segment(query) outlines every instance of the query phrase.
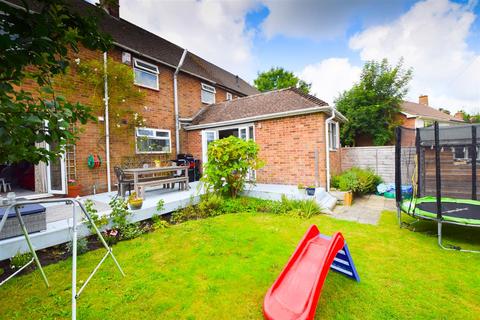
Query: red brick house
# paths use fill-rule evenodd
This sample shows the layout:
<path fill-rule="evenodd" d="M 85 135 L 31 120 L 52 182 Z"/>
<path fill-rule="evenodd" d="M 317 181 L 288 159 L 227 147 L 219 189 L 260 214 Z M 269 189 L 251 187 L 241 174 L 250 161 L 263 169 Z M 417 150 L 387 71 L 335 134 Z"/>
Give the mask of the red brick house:
<path fill-rule="evenodd" d="M 266 166 L 256 172 L 256 181 L 261 183 L 314 185 L 325 187 L 327 183 L 328 171 L 338 172 L 340 167 L 339 142 L 339 123 L 345 121 L 345 117 L 325 102 L 311 95 L 306 94 L 297 89 L 291 88 L 258 94 L 219 103 L 203 107 L 193 119 L 190 125 L 184 127 L 187 133 L 187 150 L 197 157 L 207 161 L 206 151 L 208 143 L 214 140 L 232 135 L 245 139 L 254 139 L 260 147 L 260 158 L 265 161 Z M 327 149 L 330 156 L 327 160 Z M 324 130 L 328 126 L 328 133 Z"/>
<path fill-rule="evenodd" d="M 340 158 L 336 151 L 339 145 L 338 132 L 338 122 L 347 120 L 337 112 L 332 116 L 333 108 L 318 98 L 290 89 L 260 94 L 257 89 L 235 75 L 168 41 L 120 18 L 118 4 L 109 4 L 99 22 L 100 29 L 111 35 L 114 41 L 114 48 L 105 53 L 82 49 L 72 58 L 81 60 L 94 59 L 103 62 L 107 57 L 132 68 L 134 75 L 133 86 L 145 94 L 145 100 L 131 106 L 145 121 L 144 126 L 134 128 L 126 140 L 110 133 L 108 106 L 97 115 L 99 121 L 89 123 L 81 128 L 82 132 L 77 143 L 69 148 L 63 158 L 48 164 L 6 164 L 2 167 L 11 172 L 19 172 L 23 179 L 29 181 L 29 188 L 24 184 L 16 183 L 21 187 L 40 193 L 63 194 L 67 193 L 67 179 L 75 179 L 82 187 L 82 195 L 115 189 L 116 179 L 113 168 L 117 166 L 140 166 L 145 163 L 151 164 L 156 160 L 167 162 L 179 153 L 190 153 L 204 161 L 207 142 L 232 134 L 247 139 L 255 139 L 260 145 L 262 157 L 268 164 L 256 173 L 258 182 L 275 183 L 327 185 L 328 168 L 338 172 Z M 98 9 L 83 0 L 68 0 L 73 9 L 83 13 Z M 66 98 L 89 105 L 90 93 L 79 90 Z M 86 164 L 90 155 L 98 155 L 102 160 L 102 165 L 93 169 Z M 30 8 L 34 10 L 39 4 L 32 0 Z M 11 0 L 12 5 L 21 5 L 21 1 Z M 331 152 L 327 160 L 327 145 Z M 25 82 L 24 87 L 28 88 L 31 84 Z M 329 134 L 325 129 L 328 124 Z"/>

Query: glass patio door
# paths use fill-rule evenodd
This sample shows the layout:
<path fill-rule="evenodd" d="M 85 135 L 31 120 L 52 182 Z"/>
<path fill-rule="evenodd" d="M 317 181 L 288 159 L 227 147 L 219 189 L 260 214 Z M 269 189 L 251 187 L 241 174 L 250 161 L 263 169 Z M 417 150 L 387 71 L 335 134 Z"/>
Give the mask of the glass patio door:
<path fill-rule="evenodd" d="M 48 163 L 46 167 L 47 171 L 47 188 L 49 193 L 56 194 L 67 194 L 66 185 L 67 185 L 66 180 L 66 175 L 65 156 L 63 155 L 60 157 L 52 160 Z M 52 149 L 56 147 L 54 144 L 46 146 L 50 149 L 51 147 Z"/>
<path fill-rule="evenodd" d="M 208 148 L 208 145 L 212 142 L 218 139 L 218 136 L 217 131 L 205 130 L 206 131 L 202 131 L 202 163 L 205 164 L 208 160 L 207 152 Z"/>

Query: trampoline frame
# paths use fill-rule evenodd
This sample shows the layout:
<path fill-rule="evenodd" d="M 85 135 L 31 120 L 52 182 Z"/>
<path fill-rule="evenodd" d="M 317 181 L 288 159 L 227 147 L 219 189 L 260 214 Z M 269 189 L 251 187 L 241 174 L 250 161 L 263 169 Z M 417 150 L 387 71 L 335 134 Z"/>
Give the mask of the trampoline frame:
<path fill-rule="evenodd" d="M 445 220 L 442 214 L 441 172 L 440 155 L 441 149 L 439 135 L 439 126 L 438 122 L 434 122 L 434 143 L 435 157 L 436 211 L 436 218 L 426 216 L 415 213 L 415 206 L 411 212 L 407 212 L 402 209 L 401 171 L 401 152 L 402 148 L 401 133 L 402 127 L 396 127 L 395 138 L 396 138 L 395 151 L 395 176 L 397 215 L 399 226 L 402 229 L 402 212 L 412 217 L 419 219 L 437 222 L 437 240 L 438 244 L 442 249 L 456 251 L 474 253 L 480 253 L 480 250 L 474 250 L 462 249 L 461 247 L 452 245 L 448 246 L 443 244 L 442 233 L 443 224 L 450 224 L 469 227 L 480 227 L 480 224 L 470 224 L 453 221 Z M 471 124 L 471 142 L 472 150 L 471 154 L 472 164 L 472 200 L 477 200 L 476 191 L 477 193 L 476 180 L 476 171 L 477 152 L 476 147 L 478 146 L 477 139 L 477 127 Z M 415 155 L 417 163 L 419 163 L 420 147 L 420 129 L 417 127 L 415 143 L 416 155 Z M 421 189 L 417 187 L 413 193 L 411 201 L 414 202 Z M 417 185 L 420 184 L 420 165 L 417 166 Z"/>

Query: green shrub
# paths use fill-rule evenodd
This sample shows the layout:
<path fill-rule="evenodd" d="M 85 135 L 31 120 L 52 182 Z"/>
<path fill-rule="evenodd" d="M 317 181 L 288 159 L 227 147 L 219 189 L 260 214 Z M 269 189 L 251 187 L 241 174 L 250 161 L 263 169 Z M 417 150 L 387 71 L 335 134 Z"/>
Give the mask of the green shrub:
<path fill-rule="evenodd" d="M 214 141 L 209 144 L 207 152 L 208 156 L 208 161 L 204 167 L 204 173 L 202 180 L 206 185 L 207 189 L 211 188 L 214 192 L 235 197 L 244 189 L 248 172 L 262 167 L 263 163 L 258 157 L 259 146 L 252 140 L 246 141 L 237 137 L 231 136 L 230 137 Z"/>
<path fill-rule="evenodd" d="M 140 225 L 140 223 L 129 223 L 119 228 L 120 234 L 120 240 L 128 240 L 133 239 L 139 236 L 144 232 Z"/>
<path fill-rule="evenodd" d="M 167 220 L 162 219 L 162 217 L 158 215 L 154 215 L 151 217 L 152 221 L 152 228 L 153 230 L 162 229 L 168 228 L 170 225 Z"/>
<path fill-rule="evenodd" d="M 95 207 L 94 203 L 91 199 L 87 199 L 84 203 L 85 208 L 87 212 L 91 218 L 98 229 L 100 229 L 108 223 L 108 219 L 104 214 L 101 218 L 100 216 L 99 218 L 98 211 Z M 95 233 L 95 229 L 94 229 L 92 224 L 88 220 L 88 226 L 91 233 Z"/>
<path fill-rule="evenodd" d="M 19 269 L 32 260 L 33 256 L 32 256 L 31 252 L 22 253 L 18 252 L 16 255 L 11 258 L 10 259 L 10 267 L 13 269 Z"/>
<path fill-rule="evenodd" d="M 88 239 L 86 238 L 81 238 L 77 239 L 77 253 L 80 255 L 86 253 L 88 250 Z M 72 253 L 73 251 L 73 242 L 71 241 L 66 245 L 67 251 L 67 252 Z"/>
<path fill-rule="evenodd" d="M 211 216 L 215 216 L 223 213 L 222 209 L 224 200 L 222 196 L 217 194 L 212 193 L 208 193 L 206 194 L 201 196 L 201 200 L 198 205 L 198 211 L 200 211 L 202 216 L 207 217 Z"/>
<path fill-rule="evenodd" d="M 351 191 L 357 194 L 363 194 L 374 193 L 378 184 L 382 182 L 381 178 L 377 175 L 370 169 L 361 169 L 356 167 L 352 167 L 351 169 L 345 171 L 340 175 L 335 178 L 338 183 L 338 188 L 342 191 Z"/>
<path fill-rule="evenodd" d="M 298 200 L 300 199 L 290 199 L 283 195 L 282 194 L 281 200 L 276 208 L 274 207 L 276 212 L 272 212 L 275 213 L 286 214 L 290 214 L 298 216 L 304 218 L 309 218 L 315 215 L 322 213 L 322 209 L 314 199 Z"/>
<path fill-rule="evenodd" d="M 340 177 L 340 175 L 335 175 L 331 177 L 330 184 L 331 188 L 339 189 Z"/>

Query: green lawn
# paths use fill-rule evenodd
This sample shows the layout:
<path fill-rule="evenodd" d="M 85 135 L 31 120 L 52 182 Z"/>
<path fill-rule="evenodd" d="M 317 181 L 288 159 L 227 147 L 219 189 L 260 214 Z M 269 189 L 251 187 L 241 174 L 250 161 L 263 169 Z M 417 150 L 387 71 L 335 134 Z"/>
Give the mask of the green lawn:
<path fill-rule="evenodd" d="M 232 214 L 185 223 L 144 235 L 134 240 L 121 242 L 113 248 L 127 275 L 124 279 L 116 271 L 111 260 L 105 263 L 79 299 L 79 319 L 261 319 L 264 294 L 275 279 L 309 225 L 315 222 L 323 233 L 328 234 L 341 230 L 347 240 L 362 282 L 357 283 L 335 272 L 330 273 L 325 283 L 318 307 L 317 319 L 478 319 L 480 312 L 480 255 L 446 251 L 439 248 L 433 235 L 436 226 L 424 222 L 419 227 L 424 231 L 415 233 L 398 228 L 393 212 L 384 212 L 379 226 L 364 225 L 320 216 L 307 220 L 286 216 L 267 214 Z M 17 278 L 0 288 L 0 319 L 48 319 L 70 317 L 70 261 L 64 261 L 44 268 L 53 287 L 45 289 L 38 272 Z M 468 241 L 478 248 L 480 244 L 479 230 L 446 226 L 445 231 L 456 242 Z M 79 257 L 79 278 L 83 280 L 104 253 L 99 249 Z"/>

